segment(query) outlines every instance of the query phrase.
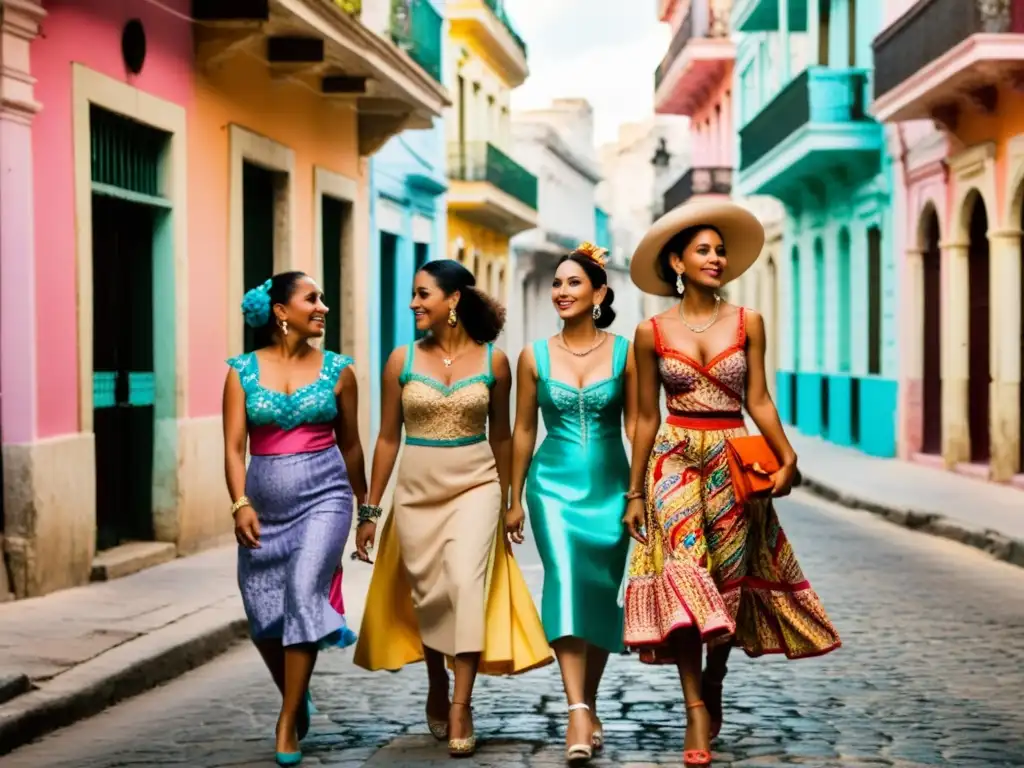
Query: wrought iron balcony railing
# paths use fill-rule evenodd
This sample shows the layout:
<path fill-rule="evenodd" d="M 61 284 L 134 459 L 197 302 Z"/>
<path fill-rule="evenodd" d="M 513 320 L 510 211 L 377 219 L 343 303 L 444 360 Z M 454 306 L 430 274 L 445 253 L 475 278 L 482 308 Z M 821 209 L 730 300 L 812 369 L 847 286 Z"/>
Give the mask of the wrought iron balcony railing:
<path fill-rule="evenodd" d="M 410 57 L 438 82 L 442 82 L 442 64 L 443 18 L 435 9 L 429 0 L 392 0 L 391 36 L 394 43 L 409 53 Z"/>
<path fill-rule="evenodd" d="M 668 211 L 682 204 L 695 195 L 710 194 L 730 195 L 732 188 L 732 177 L 733 169 L 729 167 L 698 167 L 689 169 L 664 193 L 663 210 Z"/>
<path fill-rule="evenodd" d="M 872 46 L 874 53 L 874 93 L 875 99 L 891 90 L 974 34 L 1024 32 L 1024 14 L 1019 9 L 1021 4 L 1008 0 L 920 0 L 875 39 Z"/>
<path fill-rule="evenodd" d="M 448 157 L 449 178 L 462 181 L 480 181 L 490 183 L 534 210 L 538 208 L 538 181 L 536 176 L 531 173 L 491 143 L 487 142 L 471 142 L 462 144 L 449 145 Z"/>
<path fill-rule="evenodd" d="M 656 69 L 655 76 L 655 89 L 658 88 L 672 66 L 689 41 L 694 38 L 717 38 L 728 37 L 730 33 L 727 15 L 720 17 L 715 15 L 713 10 L 709 10 L 709 18 L 705 29 L 703 24 L 696 25 L 693 18 L 692 4 L 679 27 L 673 37 L 668 50 Z"/>
<path fill-rule="evenodd" d="M 866 111 L 867 72 L 859 69 L 838 69 L 816 66 L 803 71 L 780 91 L 778 95 L 740 131 L 741 170 L 749 168 L 780 145 L 786 139 L 808 123 L 836 124 L 873 121 Z"/>

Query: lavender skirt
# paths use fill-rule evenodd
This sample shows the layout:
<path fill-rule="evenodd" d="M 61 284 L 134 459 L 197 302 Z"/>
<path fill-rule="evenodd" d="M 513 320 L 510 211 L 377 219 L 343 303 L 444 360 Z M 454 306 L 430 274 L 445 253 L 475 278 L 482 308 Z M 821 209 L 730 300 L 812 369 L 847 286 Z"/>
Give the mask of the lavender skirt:
<path fill-rule="evenodd" d="M 334 571 L 338 567 L 351 528 L 353 497 L 344 461 L 336 446 L 319 452 L 252 457 L 246 476 L 246 493 L 258 515 L 260 526 L 260 549 L 238 548 L 238 581 L 253 640 L 281 639 L 284 646 L 311 643 L 327 646 L 348 645 L 354 639 L 342 616 L 329 603 L 329 591 Z"/>

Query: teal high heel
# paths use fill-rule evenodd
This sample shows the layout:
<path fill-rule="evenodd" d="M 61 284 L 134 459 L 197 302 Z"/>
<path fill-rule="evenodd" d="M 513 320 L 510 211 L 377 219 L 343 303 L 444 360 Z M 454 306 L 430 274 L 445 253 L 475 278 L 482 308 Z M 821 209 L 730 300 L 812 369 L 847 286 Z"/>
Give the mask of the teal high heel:
<path fill-rule="evenodd" d="M 292 766 L 297 765 L 302 762 L 303 755 L 301 751 L 285 753 L 279 752 L 276 753 L 276 761 L 279 766 Z"/>

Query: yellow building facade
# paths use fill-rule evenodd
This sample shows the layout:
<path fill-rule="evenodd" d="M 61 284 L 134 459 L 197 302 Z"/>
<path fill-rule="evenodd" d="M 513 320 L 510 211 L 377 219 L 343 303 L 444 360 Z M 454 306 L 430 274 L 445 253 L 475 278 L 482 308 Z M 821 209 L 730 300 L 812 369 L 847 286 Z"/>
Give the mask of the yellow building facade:
<path fill-rule="evenodd" d="M 510 92 L 524 82 L 528 74 L 527 47 L 504 12 L 502 0 L 449 0 L 445 7 L 449 23 L 446 68 L 446 82 L 453 104 L 445 118 L 449 185 L 448 202 L 448 223 L 449 255 L 475 272 L 478 287 L 507 303 L 509 279 L 511 273 L 509 243 L 511 236 L 537 226 L 538 189 L 537 178 L 510 157 Z"/>

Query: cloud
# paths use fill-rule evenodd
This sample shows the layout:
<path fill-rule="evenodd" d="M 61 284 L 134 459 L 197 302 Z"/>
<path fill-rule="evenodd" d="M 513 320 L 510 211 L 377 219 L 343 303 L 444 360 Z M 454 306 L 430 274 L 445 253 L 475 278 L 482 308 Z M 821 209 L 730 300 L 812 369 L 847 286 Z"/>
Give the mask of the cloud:
<path fill-rule="evenodd" d="M 509 0 L 507 8 L 529 47 L 531 75 L 525 84 L 512 93 L 513 108 L 524 109 L 543 107 L 557 97 L 584 97 L 594 106 L 597 144 L 614 139 L 621 123 L 645 119 L 653 110 L 654 71 L 666 50 L 670 35 L 668 28 L 657 21 L 653 0 L 624 2 L 608 0 Z"/>

